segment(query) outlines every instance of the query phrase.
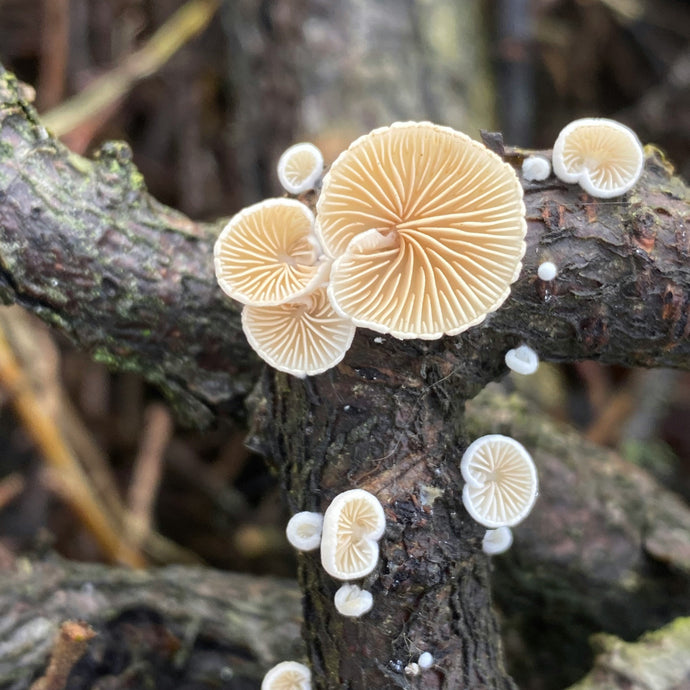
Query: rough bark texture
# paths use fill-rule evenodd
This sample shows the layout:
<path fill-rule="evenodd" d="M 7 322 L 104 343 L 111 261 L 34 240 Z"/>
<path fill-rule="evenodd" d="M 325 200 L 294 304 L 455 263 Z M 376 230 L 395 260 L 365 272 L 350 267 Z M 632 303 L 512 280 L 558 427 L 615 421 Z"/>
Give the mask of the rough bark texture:
<path fill-rule="evenodd" d="M 3 690 L 24 690 L 42 673 L 61 622 L 79 617 L 92 625 L 98 634 L 71 673 L 68 687 L 72 690 L 98 688 L 148 687 L 195 690 L 217 687 L 239 690 L 257 689 L 266 669 L 286 658 L 303 659 L 304 647 L 299 635 L 300 617 L 300 593 L 291 581 L 218 572 L 207 568 L 171 567 L 147 573 L 68 562 L 19 563 L 13 573 L 4 573 L 0 581 L 0 685 Z"/>

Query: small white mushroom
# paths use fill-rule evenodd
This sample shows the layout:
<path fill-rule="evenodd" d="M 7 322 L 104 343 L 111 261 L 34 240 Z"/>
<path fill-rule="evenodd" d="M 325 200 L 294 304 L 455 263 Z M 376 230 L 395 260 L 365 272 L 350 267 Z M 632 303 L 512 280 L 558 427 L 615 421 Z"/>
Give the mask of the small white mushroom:
<path fill-rule="evenodd" d="M 289 147 L 280 157 L 277 168 L 277 172 L 279 180 L 284 189 L 292 194 L 299 194 L 310 189 L 314 188 L 323 171 L 323 157 L 321 152 L 314 144 L 303 142 Z"/>
<path fill-rule="evenodd" d="M 523 179 L 530 181 L 542 181 L 547 179 L 551 172 L 551 166 L 549 160 L 542 156 L 538 155 L 533 155 L 523 159 L 522 169 Z"/>
<path fill-rule="evenodd" d="M 482 546 L 483 552 L 489 555 L 495 555 L 500 554 L 508 550 L 511 546 L 513 542 L 513 537 L 512 530 L 506 526 L 502 526 L 495 529 L 491 529 L 487 530 L 483 539 Z"/>
<path fill-rule="evenodd" d="M 640 177 L 644 163 L 644 153 L 642 145 L 636 135 L 631 129 L 616 121 L 604 118 L 582 118 L 572 122 L 562 129 L 553 147 L 552 159 L 554 172 L 558 178 L 568 183 L 577 183 L 592 196 L 602 198 L 610 198 L 620 196 L 632 188 Z"/>
<path fill-rule="evenodd" d="M 466 450 L 461 461 L 461 472 L 466 483 L 463 489 L 463 503 L 467 511 L 474 520 L 491 529 L 503 526 L 514 526 L 523 520 L 530 512 L 536 500 L 538 492 L 537 470 L 531 457 L 525 448 L 517 440 L 498 434 L 494 434 L 481 437 L 473 442 Z"/>
<path fill-rule="evenodd" d="M 405 667 L 404 671 L 405 675 L 411 677 L 415 677 L 419 675 L 420 671 L 420 668 L 417 662 L 412 662 Z"/>
<path fill-rule="evenodd" d="M 353 489 L 337 495 L 325 511 L 321 544 L 321 559 L 322 565 L 328 574 L 339 580 L 356 580 L 369 574 L 377 566 L 379 551 L 378 542 L 385 530 L 385 515 L 381 504 L 374 495 L 362 489 Z"/>
<path fill-rule="evenodd" d="M 557 273 L 557 266 L 552 261 L 546 261 L 541 263 L 538 267 L 537 274 L 539 278 L 543 281 L 552 281 L 556 277 Z"/>
<path fill-rule="evenodd" d="M 286 529 L 286 535 L 288 540 L 292 546 L 301 551 L 307 552 L 317 549 L 320 545 L 323 520 L 323 514 L 315 512 L 301 511 L 292 516 L 288 522 Z"/>
<path fill-rule="evenodd" d="M 535 373 L 539 365 L 539 358 L 537 354 L 533 349 L 526 345 L 522 345 L 517 348 L 509 350 L 505 356 L 505 363 L 513 372 L 523 375 L 529 375 Z"/>
<path fill-rule="evenodd" d="M 341 586 L 334 595 L 334 602 L 336 609 L 341 615 L 349 617 L 359 617 L 371 610 L 373 606 L 373 599 L 372 594 L 356 585 L 346 583 Z"/>
<path fill-rule="evenodd" d="M 302 664 L 294 661 L 285 661 L 278 664 L 268 671 L 263 680 L 261 686 L 261 690 L 311 690 L 311 672 L 309 668 Z"/>
<path fill-rule="evenodd" d="M 431 653 L 425 651 L 420 655 L 417 663 L 421 669 L 427 669 L 431 667 L 434 663 L 434 659 Z"/>

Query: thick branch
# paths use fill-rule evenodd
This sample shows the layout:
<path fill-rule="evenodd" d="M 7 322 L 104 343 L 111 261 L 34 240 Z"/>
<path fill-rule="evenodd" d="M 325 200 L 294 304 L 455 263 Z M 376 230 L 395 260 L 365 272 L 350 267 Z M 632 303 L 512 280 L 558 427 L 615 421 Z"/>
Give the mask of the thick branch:
<path fill-rule="evenodd" d="M 304 649 L 299 633 L 300 617 L 300 594 L 293 582 L 213 571 L 209 569 L 174 567 L 144 573 L 74 562 L 21 564 L 14 573 L 3 573 L 0 583 L 0 609 L 3 613 L 0 635 L 0 686 L 24 690 L 43 672 L 60 623 L 75 617 L 89 622 L 98 634 L 72 673 L 78 675 L 82 687 L 93 687 L 98 679 L 114 677 L 118 687 L 150 687 L 169 686 L 171 682 L 180 687 L 215 688 L 224 679 L 223 688 L 257 687 L 267 669 L 286 658 L 303 659 Z"/>
<path fill-rule="evenodd" d="M 241 333 L 238 306 L 223 297 L 215 283 L 212 267 L 212 244 L 220 225 L 197 224 L 150 198 L 124 144 L 106 144 L 92 163 L 71 153 L 47 134 L 12 76 L 3 72 L 0 78 L 0 299 L 18 302 L 64 332 L 83 349 L 114 367 L 137 371 L 166 391 L 186 421 L 203 425 L 219 408 L 233 411 L 259 368 Z M 537 346 L 542 358 L 563 361 L 593 357 L 607 362 L 688 368 L 690 359 L 690 237 L 687 232 L 688 190 L 657 151 L 650 148 L 642 181 L 628 198 L 603 202 L 586 197 L 577 188 L 550 181 L 526 186 L 529 227 L 525 267 L 506 304 L 482 325 L 464 335 L 432 344 L 385 339 L 385 345 L 373 345 L 373 336 L 362 330 L 348 364 L 368 365 L 383 348 L 391 371 L 407 371 L 409 361 L 427 354 L 425 368 L 435 367 L 439 378 L 458 371 L 465 392 L 475 391 L 502 370 L 502 352 L 522 339 Z M 548 257 L 561 268 L 556 282 L 546 285 L 536 278 L 536 265 Z M 467 365 L 467 353 L 482 349 L 486 366 L 478 373 Z"/>

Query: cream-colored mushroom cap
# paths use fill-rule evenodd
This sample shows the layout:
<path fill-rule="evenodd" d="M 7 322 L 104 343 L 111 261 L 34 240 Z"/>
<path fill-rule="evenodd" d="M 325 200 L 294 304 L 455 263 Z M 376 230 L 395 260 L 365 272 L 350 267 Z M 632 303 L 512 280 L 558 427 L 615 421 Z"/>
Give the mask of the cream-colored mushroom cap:
<path fill-rule="evenodd" d="M 513 536 L 511 528 L 506 526 L 502 526 L 495 529 L 491 529 L 487 530 L 482 542 L 482 550 L 488 555 L 497 555 L 503 553 L 509 549 L 513 542 Z"/>
<path fill-rule="evenodd" d="M 268 306 L 284 303 L 305 294 L 326 281 L 330 263 L 321 256 L 321 251 L 313 233 L 314 216 L 308 207 L 296 200 L 288 199 L 268 199 L 244 209 L 233 217 L 220 234 L 214 246 L 215 271 L 219 285 L 227 295 L 245 304 Z"/>
<path fill-rule="evenodd" d="M 429 123 L 404 122 L 378 129 L 358 139 L 336 159 L 325 177 L 317 205 L 316 230 L 325 252 L 334 259 L 328 292 L 337 310 L 360 326 L 401 338 L 433 339 L 458 333 L 480 322 L 506 299 L 521 267 L 526 227 L 522 188 L 513 169 L 483 145 L 454 130 Z"/>
<path fill-rule="evenodd" d="M 280 157 L 277 168 L 277 172 L 279 180 L 284 189 L 292 194 L 299 194 L 314 187 L 323 172 L 323 157 L 320 150 L 314 145 L 307 142 L 302 142 L 289 147 Z"/>
<path fill-rule="evenodd" d="M 293 515 L 288 522 L 286 529 L 286 536 L 291 545 L 297 549 L 304 552 L 315 550 L 320 546 L 323 517 L 321 513 L 305 511 L 301 511 Z"/>
<path fill-rule="evenodd" d="M 463 502 L 466 509 L 473 519 L 487 527 L 513 526 L 523 520 L 532 509 L 538 493 L 538 481 L 536 468 L 530 455 L 520 443 L 509 437 L 496 434 L 481 437 L 472 443 L 465 452 L 461 461 L 461 471 L 466 483 L 463 492 Z"/>
<path fill-rule="evenodd" d="M 620 196 L 632 188 L 639 178 L 643 168 L 644 160 L 643 147 L 633 131 L 621 123 L 606 118 L 583 118 L 569 123 L 560 133 L 554 145 L 552 159 L 554 173 L 562 180 L 569 183 L 578 183 L 587 192 L 594 197 L 605 198 Z"/>
<path fill-rule="evenodd" d="M 373 606 L 373 597 L 371 593 L 362 589 L 357 585 L 346 583 L 341 586 L 334 595 L 334 603 L 337 611 L 342 615 L 348 617 L 359 617 L 371 610 Z"/>
<path fill-rule="evenodd" d="M 261 686 L 261 690 L 311 690 L 311 672 L 308 667 L 300 663 L 293 661 L 285 661 L 278 664 L 268 671 L 263 680 Z"/>
<path fill-rule="evenodd" d="M 345 580 L 354 580 L 365 576 L 374 570 L 377 564 L 379 555 L 378 540 L 382 537 L 385 530 L 385 516 L 381 504 L 374 495 L 362 489 L 353 489 L 344 492 L 335 497 L 325 512 L 321 544 L 321 562 L 326 572 L 336 579 Z"/>
<path fill-rule="evenodd" d="M 251 347 L 272 367 L 301 378 L 321 373 L 341 362 L 351 344 L 356 329 L 352 322 L 336 313 L 328 299 L 326 288 L 320 287 L 309 294 L 285 304 L 265 307 L 244 306 L 241 319 L 243 330 Z"/>

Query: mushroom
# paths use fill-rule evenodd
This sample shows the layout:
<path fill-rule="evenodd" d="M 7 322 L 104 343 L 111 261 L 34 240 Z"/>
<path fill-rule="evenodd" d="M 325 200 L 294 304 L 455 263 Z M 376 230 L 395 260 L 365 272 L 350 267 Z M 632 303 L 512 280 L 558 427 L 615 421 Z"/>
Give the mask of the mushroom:
<path fill-rule="evenodd" d="M 421 653 L 417 663 L 421 669 L 428 669 L 433 665 L 434 661 L 433 655 L 430 652 L 426 651 Z"/>
<path fill-rule="evenodd" d="M 543 156 L 537 155 L 532 155 L 524 158 L 522 165 L 522 174 L 524 179 L 530 181 L 542 181 L 547 179 L 551 172 L 551 166 L 549 160 Z"/>
<path fill-rule="evenodd" d="M 557 267 L 552 261 L 546 261 L 541 263 L 538 267 L 537 274 L 540 279 L 541 280 L 546 282 L 551 281 L 556 277 L 557 273 Z"/>
<path fill-rule="evenodd" d="M 309 294 L 284 304 L 273 306 L 244 306 L 241 319 L 243 330 L 251 347 L 270 365 L 274 368 L 301 378 L 321 373 L 341 362 L 354 337 L 355 327 L 352 322 L 336 313 L 328 299 L 325 287 L 320 287 Z"/>
<path fill-rule="evenodd" d="M 317 205 L 317 233 L 326 254 L 334 259 L 328 293 L 337 311 L 351 318 L 355 324 L 400 338 L 436 339 L 445 334 L 453 335 L 481 322 L 487 314 L 502 305 L 520 271 L 526 227 L 522 188 L 512 168 L 487 148 L 458 131 L 425 122 L 403 122 L 375 130 L 360 138 L 336 159 L 324 179 Z"/>
<path fill-rule="evenodd" d="M 215 272 L 219 285 L 226 294 L 242 303 L 257 306 L 273 306 L 293 300 L 311 291 L 326 281 L 330 263 L 321 256 L 321 251 L 313 234 L 314 216 L 307 206 L 294 199 L 268 199 L 244 209 L 234 216 L 219 235 L 214 247 Z"/>
<path fill-rule="evenodd" d="M 285 661 L 279 663 L 267 672 L 263 679 L 261 686 L 261 690 L 311 690 L 311 672 L 308 667 L 300 663 L 293 661 Z"/>
<path fill-rule="evenodd" d="M 361 578 L 373 571 L 377 564 L 379 552 L 378 542 L 385 530 L 385 516 L 381 504 L 374 495 L 362 489 L 352 489 L 337 495 L 325 511 L 321 544 L 321 561 L 326 573 L 339 580 L 353 580 Z"/>
<path fill-rule="evenodd" d="M 504 358 L 506 365 L 514 372 L 523 375 L 529 375 L 533 374 L 537 371 L 539 364 L 539 358 L 536 352 L 528 346 L 523 344 L 517 348 L 513 349 L 507 351 Z"/>
<path fill-rule="evenodd" d="M 286 537 L 292 546 L 301 551 L 307 552 L 319 548 L 321 539 L 321 534 L 323 522 L 323 514 L 315 512 L 303 511 L 292 516 L 288 522 L 286 529 Z"/>
<path fill-rule="evenodd" d="M 349 617 L 359 617 L 371 610 L 373 606 L 373 598 L 371 593 L 362 589 L 356 585 L 345 583 L 336 592 L 334 598 L 334 602 L 336 609 L 341 615 Z"/>
<path fill-rule="evenodd" d="M 463 490 L 463 503 L 470 516 L 479 523 L 490 528 L 505 526 L 511 527 L 523 520 L 531 510 L 537 497 L 538 489 L 537 471 L 531 456 L 521 444 L 514 439 L 501 435 L 495 434 L 481 437 L 473 442 L 466 450 L 461 461 L 461 471 L 466 483 Z"/>
<path fill-rule="evenodd" d="M 552 157 L 554 173 L 562 180 L 568 183 L 577 183 L 592 196 L 602 198 L 610 198 L 622 195 L 634 186 L 641 174 L 644 162 L 643 147 L 634 132 L 626 126 L 616 121 L 604 118 L 584 118 L 573 121 L 561 130 L 554 145 Z"/>
<path fill-rule="evenodd" d="M 315 145 L 305 142 L 288 147 L 280 157 L 277 168 L 277 172 L 280 183 L 285 190 L 292 194 L 299 194 L 313 188 L 323 172 L 323 157 L 321 152 Z"/>
<path fill-rule="evenodd" d="M 513 542 L 513 537 L 512 530 L 506 526 L 501 526 L 495 529 L 491 529 L 487 530 L 482 542 L 482 548 L 484 552 L 489 555 L 495 555 L 503 553 L 509 549 Z"/>

